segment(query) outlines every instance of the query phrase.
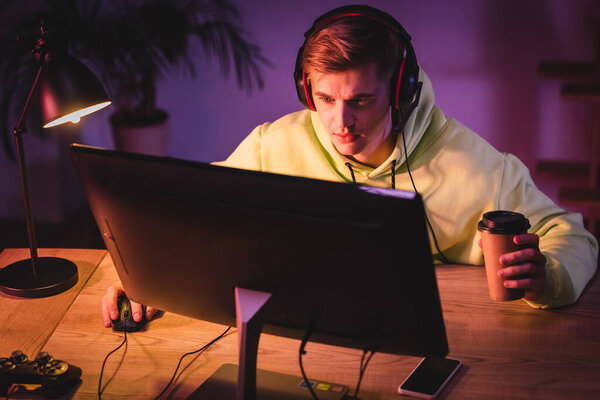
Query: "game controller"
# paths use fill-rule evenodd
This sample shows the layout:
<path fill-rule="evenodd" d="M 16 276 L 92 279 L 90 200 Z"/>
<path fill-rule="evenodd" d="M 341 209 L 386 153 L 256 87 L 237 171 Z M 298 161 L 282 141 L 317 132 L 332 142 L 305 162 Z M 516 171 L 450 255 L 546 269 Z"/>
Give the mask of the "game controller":
<path fill-rule="evenodd" d="M 16 384 L 41 384 L 42 392 L 48 397 L 58 397 L 63 394 L 73 385 L 78 382 L 82 374 L 81 369 L 66 362 L 61 360 L 56 360 L 46 352 L 40 352 L 34 361 L 29 361 L 27 355 L 19 350 L 15 350 L 9 358 L 0 358 L 0 396 L 6 396 L 7 392 L 11 385 Z"/>

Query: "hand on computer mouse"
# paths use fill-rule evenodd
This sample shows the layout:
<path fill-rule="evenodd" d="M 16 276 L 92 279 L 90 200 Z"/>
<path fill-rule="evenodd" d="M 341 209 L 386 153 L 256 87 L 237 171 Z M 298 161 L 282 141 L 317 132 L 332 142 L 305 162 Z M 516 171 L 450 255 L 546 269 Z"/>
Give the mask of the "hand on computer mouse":
<path fill-rule="evenodd" d="M 133 332 L 141 330 L 144 327 L 146 320 L 144 313 L 145 313 L 146 307 L 142 304 L 142 321 L 135 321 L 133 317 L 130 300 L 124 295 L 119 295 L 117 302 L 119 312 L 119 316 L 115 319 L 111 319 L 111 325 L 114 331 L 125 332 Z"/>
<path fill-rule="evenodd" d="M 126 294 L 120 282 L 119 282 L 107 288 L 107 291 L 102 300 L 102 306 L 103 322 L 105 327 L 111 327 L 111 320 L 115 320 L 119 318 L 118 297 Z M 133 319 L 137 322 L 142 321 L 143 314 L 142 305 L 131 300 L 131 310 L 133 315 Z M 150 321 L 155 316 L 158 311 L 158 309 L 151 307 L 146 307 L 145 314 L 146 321 Z"/>

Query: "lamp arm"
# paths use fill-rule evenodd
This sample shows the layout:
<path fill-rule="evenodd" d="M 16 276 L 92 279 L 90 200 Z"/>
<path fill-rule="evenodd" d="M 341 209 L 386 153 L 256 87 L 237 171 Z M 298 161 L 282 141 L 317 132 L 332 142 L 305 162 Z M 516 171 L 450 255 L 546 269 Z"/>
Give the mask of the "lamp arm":
<path fill-rule="evenodd" d="M 21 181 L 21 185 L 28 235 L 33 276 L 36 277 L 36 262 L 38 258 L 36 240 L 32 212 L 26 166 L 23 144 L 22 134 L 26 132 L 25 122 L 31 106 L 31 101 L 34 96 L 37 89 L 37 85 L 43 69 L 43 63 L 39 68 L 33 84 L 31 88 L 16 126 L 13 131 L 15 139 Z"/>
<path fill-rule="evenodd" d="M 38 70 L 34 81 L 29 93 L 22 111 L 17 123 L 12 133 L 16 135 L 26 132 L 25 123 L 29 112 L 31 107 L 31 101 L 35 94 L 37 90 L 37 85 L 43 69 L 43 64 L 41 64 Z"/>

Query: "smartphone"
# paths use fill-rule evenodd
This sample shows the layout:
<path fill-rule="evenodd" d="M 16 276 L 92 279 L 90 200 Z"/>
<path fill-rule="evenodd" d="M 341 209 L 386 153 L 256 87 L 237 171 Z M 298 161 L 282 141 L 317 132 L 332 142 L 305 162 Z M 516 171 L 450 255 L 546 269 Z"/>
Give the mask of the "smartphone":
<path fill-rule="evenodd" d="M 398 388 L 398 393 L 404 395 L 425 399 L 435 399 L 444 387 L 450 380 L 461 366 L 461 362 L 455 359 L 435 357 L 425 357 Z"/>

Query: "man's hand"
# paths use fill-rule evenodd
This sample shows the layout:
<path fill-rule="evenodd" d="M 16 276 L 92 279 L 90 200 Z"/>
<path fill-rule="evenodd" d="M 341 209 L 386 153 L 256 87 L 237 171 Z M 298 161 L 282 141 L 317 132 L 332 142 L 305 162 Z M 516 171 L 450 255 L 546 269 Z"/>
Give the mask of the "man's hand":
<path fill-rule="evenodd" d="M 119 315 L 117 303 L 118 296 L 125 293 L 125 292 L 120 282 L 109 287 L 102 300 L 102 310 L 104 326 L 109 328 L 111 325 L 111 319 L 113 320 L 117 319 Z M 130 300 L 134 320 L 137 322 L 141 321 L 142 317 L 142 305 Z M 146 320 L 150 321 L 159 310 L 148 306 L 146 309 Z"/>
<path fill-rule="evenodd" d="M 539 250 L 539 235 L 526 233 L 514 236 L 513 240 L 515 244 L 528 246 L 529 247 L 515 252 L 505 254 L 500 257 L 500 263 L 504 268 L 498 272 L 498 276 L 507 279 L 504 283 L 505 287 L 513 289 L 521 288 L 525 290 L 525 299 L 532 301 L 539 299 L 542 295 L 544 289 L 546 257 Z M 519 279 L 511 279 L 521 275 L 524 275 Z"/>

